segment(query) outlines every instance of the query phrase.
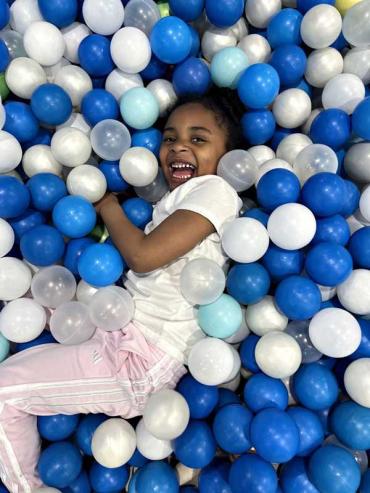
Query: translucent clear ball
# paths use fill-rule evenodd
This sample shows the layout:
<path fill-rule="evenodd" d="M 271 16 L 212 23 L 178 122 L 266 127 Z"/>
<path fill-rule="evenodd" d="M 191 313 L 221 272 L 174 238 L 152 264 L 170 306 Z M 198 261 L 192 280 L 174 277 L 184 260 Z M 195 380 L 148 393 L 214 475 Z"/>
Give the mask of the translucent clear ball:
<path fill-rule="evenodd" d="M 246 310 L 246 322 L 251 331 L 258 336 L 262 336 L 273 331 L 282 331 L 287 327 L 288 319 L 285 315 L 278 310 L 275 304 L 273 296 L 267 295 L 257 303 L 249 304 Z"/>
<path fill-rule="evenodd" d="M 19 32 L 9 29 L 5 29 L 2 31 L 0 31 L 0 37 L 5 43 L 8 49 L 11 60 L 20 57 L 26 57 L 27 55 L 24 46 L 23 40 L 23 36 Z"/>
<path fill-rule="evenodd" d="M 346 73 L 350 73 L 358 76 L 362 81 L 365 85 L 370 83 L 370 47 L 356 47 L 358 48 L 353 48 L 347 51 L 346 55 L 344 57 L 344 66 L 343 71 Z"/>
<path fill-rule="evenodd" d="M 370 17 L 370 0 L 364 0 L 351 7 L 345 14 L 343 21 L 343 34 L 346 40 L 352 45 L 358 47 L 364 47 L 370 45 L 370 31 L 369 27 Z"/>
<path fill-rule="evenodd" d="M 93 203 L 101 199 L 105 194 L 107 187 L 107 183 L 104 175 L 97 167 L 90 165 L 81 165 L 72 169 L 72 170 L 68 175 L 66 183 L 68 191 L 72 195 L 79 195 Z"/>
<path fill-rule="evenodd" d="M 107 468 L 114 468 L 121 467 L 129 461 L 135 451 L 136 445 L 136 437 L 135 430 L 129 422 L 120 418 L 110 418 L 99 425 L 94 432 L 92 437 L 91 446 L 92 454 L 94 458 L 98 463 Z"/>
<path fill-rule="evenodd" d="M 297 321 L 290 321 L 286 328 L 285 332 L 293 337 L 298 343 L 301 349 L 302 355 L 302 364 L 310 363 L 318 361 L 322 357 L 322 353 L 314 346 L 310 338 L 309 333 L 309 320 Z"/>
<path fill-rule="evenodd" d="M 165 178 L 161 168 L 159 168 L 156 178 L 149 184 L 145 186 L 141 187 L 134 187 L 136 194 L 141 198 L 148 201 L 148 202 L 155 203 L 161 199 L 168 191 L 168 184 Z"/>
<path fill-rule="evenodd" d="M 75 167 L 86 163 L 90 156 L 92 148 L 91 147 L 90 140 L 85 133 L 78 129 L 70 127 L 66 127 L 56 131 L 53 136 L 50 145 L 52 154 L 59 163 L 68 167 Z"/>
<path fill-rule="evenodd" d="M 308 136 L 301 133 L 293 133 L 282 139 L 278 146 L 276 150 L 276 156 L 292 165 L 300 151 L 312 143 L 311 139 Z"/>
<path fill-rule="evenodd" d="M 217 174 L 223 178 L 238 192 L 244 191 L 250 188 L 254 184 L 257 175 L 258 165 L 256 161 L 249 152 L 241 149 L 237 149 L 228 152 L 222 156 L 218 164 L 217 170 Z"/>
<path fill-rule="evenodd" d="M 119 160 L 126 151 L 130 148 L 131 142 L 131 136 L 129 131 L 124 124 L 116 120 L 111 119 L 107 119 L 99 122 L 94 126 L 91 132 L 90 137 L 92 147 L 95 153 L 104 160 L 113 161 Z"/>
<path fill-rule="evenodd" d="M 39 173 L 51 173 L 61 177 L 62 171 L 62 165 L 56 160 L 51 151 L 51 147 L 47 145 L 38 144 L 33 146 L 26 150 L 23 156 L 22 163 L 25 174 L 29 177 Z"/>
<path fill-rule="evenodd" d="M 98 290 L 99 289 L 87 283 L 82 279 L 81 279 L 77 285 L 76 296 L 77 301 L 81 302 L 87 305 L 88 305 L 92 297 Z"/>
<path fill-rule="evenodd" d="M 94 333 L 96 329 L 89 316 L 88 307 L 83 303 L 75 301 L 69 301 L 58 306 L 50 318 L 50 330 L 55 339 L 60 343 L 66 345 L 71 345 L 80 344 L 90 339 Z"/>
<path fill-rule="evenodd" d="M 82 8 L 82 12 L 84 20 L 88 27 L 95 33 L 103 35 L 112 35 L 122 26 L 124 19 L 124 8 L 121 0 L 84 0 Z"/>
<path fill-rule="evenodd" d="M 63 56 L 65 48 L 65 41 L 61 32 L 58 28 L 49 22 L 42 21 L 38 21 L 33 23 L 25 30 L 23 41 L 25 50 L 28 56 L 44 66 L 50 66 L 59 62 Z"/>
<path fill-rule="evenodd" d="M 228 256 L 237 262 L 246 263 L 255 262 L 263 256 L 267 250 L 269 242 L 269 237 L 266 229 L 258 220 L 251 218 L 238 218 L 225 225 L 222 235 L 222 246 Z"/>
<path fill-rule="evenodd" d="M 318 173 L 325 172 L 336 173 L 338 166 L 338 159 L 336 153 L 328 146 L 321 144 L 310 144 L 303 148 L 296 157 L 293 163 L 293 168 L 300 180 L 301 184 L 303 184 L 312 176 Z"/>
<path fill-rule="evenodd" d="M 370 358 L 359 358 L 348 365 L 348 366 L 344 374 L 344 384 L 347 392 L 351 399 L 360 405 L 370 408 L 370 381 L 369 377 L 370 373 Z"/>
<path fill-rule="evenodd" d="M 24 57 L 13 59 L 10 63 L 6 71 L 5 76 L 6 83 L 11 92 L 17 96 L 24 99 L 30 99 L 35 89 L 39 86 L 47 82 L 45 71 L 37 61 Z"/>
<path fill-rule="evenodd" d="M 150 460 L 161 460 L 167 458 L 173 452 L 173 448 L 170 440 L 163 440 L 156 438 L 153 434 L 149 432 L 146 427 L 143 419 L 141 419 L 138 424 L 136 428 L 136 432 L 137 448 L 141 454 L 145 457 Z"/>
<path fill-rule="evenodd" d="M 315 50 L 310 53 L 307 60 L 307 64 L 305 72 L 305 77 L 308 83 L 313 86 L 322 89 L 329 80 L 343 71 L 343 66 L 344 64 L 342 55 L 339 51 L 331 47 L 327 47 L 321 49 Z"/>
<path fill-rule="evenodd" d="M 119 168 L 122 176 L 126 182 L 136 187 L 143 187 L 152 183 L 156 177 L 158 172 L 158 162 L 156 156 L 149 150 L 143 147 L 133 147 L 125 151 L 120 160 Z"/>
<path fill-rule="evenodd" d="M 224 291 L 226 281 L 224 272 L 218 264 L 212 260 L 205 258 L 198 258 L 188 262 L 182 270 L 180 277 L 180 288 L 183 296 L 191 305 L 202 305 L 211 303 L 218 299 Z"/>
<path fill-rule="evenodd" d="M 21 260 L 13 257 L 2 257 L 0 260 L 0 300 L 7 301 L 13 300 L 22 296 L 27 292 L 31 284 L 32 275 L 29 267 Z M 9 242 L 11 234 L 9 232 L 8 240 Z M 5 247 L 6 240 L 5 239 L 4 245 Z M 6 222 L 2 219 L 2 221 Z"/>
<path fill-rule="evenodd" d="M 328 81 L 322 93 L 322 104 L 325 109 L 334 108 L 340 109 L 344 111 L 348 114 L 352 114 L 357 105 L 365 98 L 365 87 L 363 82 L 357 75 L 351 74 L 339 74 Z"/>
<path fill-rule="evenodd" d="M 55 308 L 63 303 L 72 300 L 76 291 L 76 282 L 72 273 L 65 267 L 57 265 L 53 265 L 40 269 L 34 276 L 31 285 L 31 291 L 35 300 L 42 305 L 51 308 Z"/>
<path fill-rule="evenodd" d="M 0 331 L 5 338 L 12 342 L 19 343 L 28 342 L 33 340 L 38 337 L 45 328 L 46 320 L 46 313 L 43 307 L 34 300 L 27 298 L 19 298 L 9 302 L 0 313 Z"/>
<path fill-rule="evenodd" d="M 310 115 L 312 107 L 311 99 L 305 91 L 295 88 L 291 88 L 283 91 L 277 96 L 273 104 L 272 110 L 277 123 L 284 128 L 295 128 L 303 124 Z"/>
<path fill-rule="evenodd" d="M 135 27 L 139 29 L 149 36 L 152 29 L 154 25 L 161 17 L 160 11 L 157 4 L 152 0 L 130 0 L 125 9 L 125 26 Z"/>
<path fill-rule="evenodd" d="M 182 434 L 185 430 L 189 422 L 190 416 L 189 407 L 185 399 L 180 393 L 170 389 L 165 389 L 151 395 L 148 400 L 143 412 L 143 418 L 146 429 L 157 438 L 163 440 L 173 440 Z"/>
<path fill-rule="evenodd" d="M 125 27 L 118 30 L 112 37 L 110 49 L 112 58 L 117 67 L 123 71 L 129 73 L 136 74 L 144 69 L 149 64 L 151 56 L 151 48 L 147 35 L 140 30 L 134 27 Z M 122 46 L 126 47 L 123 51 Z"/>
<path fill-rule="evenodd" d="M 311 48 L 316 49 L 328 47 L 337 39 L 341 31 L 342 25 L 342 19 L 340 14 L 334 6 L 325 4 L 319 4 L 309 9 L 303 17 L 300 30 L 302 38 L 305 44 Z"/>
<path fill-rule="evenodd" d="M 366 315 L 370 314 L 370 270 L 364 269 L 354 269 L 349 277 L 342 283 L 337 286 L 337 296 L 342 306 L 347 310 L 356 315 Z"/>
<path fill-rule="evenodd" d="M 89 315 L 94 324 L 101 329 L 108 331 L 113 331 L 118 330 L 124 327 L 132 320 L 135 308 L 133 299 L 126 289 L 116 286 L 106 286 L 108 287 L 101 288 L 93 295 L 89 301 Z"/>

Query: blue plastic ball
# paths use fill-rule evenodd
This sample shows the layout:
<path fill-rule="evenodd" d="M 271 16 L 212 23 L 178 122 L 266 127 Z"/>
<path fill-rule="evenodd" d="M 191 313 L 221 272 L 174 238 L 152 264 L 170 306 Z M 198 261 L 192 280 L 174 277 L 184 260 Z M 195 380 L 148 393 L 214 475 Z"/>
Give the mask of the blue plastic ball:
<path fill-rule="evenodd" d="M 246 453 L 249 449 L 251 445 L 250 441 L 249 430 L 250 424 L 253 417 L 252 413 L 244 405 L 238 404 L 229 404 L 218 410 L 213 421 L 213 433 L 219 447 L 220 447 L 225 451 L 232 454 L 239 454 Z"/>
<path fill-rule="evenodd" d="M 38 0 L 38 5 L 41 12 L 43 19 L 55 25 L 60 28 L 63 28 L 68 26 L 76 20 L 78 11 L 78 0 Z"/>
<path fill-rule="evenodd" d="M 360 485 L 361 477 L 360 467 L 350 452 L 341 447 L 329 445 L 318 449 L 312 455 L 309 461 L 308 468 L 308 475 L 310 480 L 319 491 L 324 491 L 330 493 L 355 493 Z"/>
<path fill-rule="evenodd" d="M 279 93 L 280 83 L 278 72 L 271 65 L 264 63 L 257 63 L 250 66 L 244 71 L 239 80 L 237 88 L 239 97 L 246 107 L 253 109 L 261 109 L 271 104 Z"/>
<path fill-rule="evenodd" d="M 291 171 L 284 169 L 273 169 L 262 176 L 257 185 L 257 199 L 260 205 L 267 211 L 272 211 L 279 206 L 287 203 L 298 202 L 300 195 L 300 183 L 298 177 Z"/>
<path fill-rule="evenodd" d="M 295 398 L 305 407 L 314 411 L 321 410 L 331 407 L 338 398 L 338 384 L 334 375 L 326 366 L 318 363 L 309 363 L 301 366 L 297 372 L 293 375 L 292 385 Z"/>
<path fill-rule="evenodd" d="M 34 347 L 45 344 L 53 343 L 57 343 L 50 331 L 48 329 L 44 329 L 42 333 L 36 338 L 31 341 L 26 342 L 22 343 L 17 343 L 15 347 L 15 352 L 17 353 L 24 350 L 29 348 Z"/>
<path fill-rule="evenodd" d="M 151 222 L 153 212 L 153 208 L 152 204 L 145 200 L 138 197 L 128 199 L 122 204 L 122 208 L 130 221 L 136 226 L 141 229 L 144 229 L 147 223 Z"/>
<path fill-rule="evenodd" d="M 165 77 L 167 71 L 168 65 L 160 60 L 152 53 L 151 59 L 149 63 L 144 70 L 140 72 L 141 77 L 145 80 L 149 80 L 149 81 Z"/>
<path fill-rule="evenodd" d="M 282 466 L 280 476 L 280 482 L 283 489 L 284 493 L 320 493 L 313 485 L 308 478 L 306 465 L 304 459 L 297 457 L 286 463 Z"/>
<path fill-rule="evenodd" d="M 288 392 L 285 386 L 281 380 L 270 377 L 262 373 L 258 373 L 251 376 L 246 382 L 243 393 L 245 402 L 250 410 L 255 413 L 267 408 L 277 408 L 284 411 L 288 405 Z"/>
<path fill-rule="evenodd" d="M 291 134 L 299 131 L 298 129 L 294 129 L 284 128 L 278 126 L 277 125 L 274 133 L 269 144 L 270 147 L 276 152 L 277 148 L 282 140 L 286 137 Z"/>
<path fill-rule="evenodd" d="M 251 454 L 246 454 L 239 457 L 232 463 L 229 475 L 229 482 L 233 493 L 277 493 L 278 480 L 277 475 L 272 465 L 263 459 L 259 455 Z"/>
<path fill-rule="evenodd" d="M 129 469 L 127 465 L 122 466 L 114 468 L 107 468 L 103 466 L 96 462 L 94 462 L 91 467 L 89 471 L 89 477 L 92 488 L 95 493 L 115 493 L 119 492 L 123 490 L 129 478 Z"/>
<path fill-rule="evenodd" d="M 370 140 L 370 97 L 367 97 L 361 101 L 356 107 L 352 115 L 352 124 L 353 132 L 358 136 L 366 140 Z"/>
<path fill-rule="evenodd" d="M 78 271 L 82 279 L 89 284 L 98 287 L 103 287 L 114 283 L 122 276 L 124 264 L 121 257 L 117 249 L 111 245 L 106 243 L 104 244 L 95 244 L 87 247 L 81 255 L 78 261 Z"/>
<path fill-rule="evenodd" d="M 196 56 L 200 55 L 200 36 L 198 32 L 194 27 L 189 24 L 188 25 L 192 39 L 192 43 L 190 53 L 189 51 L 189 56 Z"/>
<path fill-rule="evenodd" d="M 262 211 L 262 209 L 258 208 L 253 208 L 248 210 L 243 213 L 242 217 L 248 217 L 253 218 L 257 220 L 266 227 L 268 222 L 269 216 L 266 212 Z"/>
<path fill-rule="evenodd" d="M 189 407 L 190 413 L 190 417 L 194 419 L 202 419 L 208 417 L 214 409 L 218 402 L 219 396 L 219 388 L 215 386 L 211 386 L 203 384 L 194 379 L 190 374 L 186 374 L 179 382 L 176 389 L 185 399 Z"/>
<path fill-rule="evenodd" d="M 287 277 L 300 274 L 303 268 L 304 260 L 304 255 L 302 250 L 285 250 L 271 243 L 268 249 L 262 259 L 262 263 L 267 270 L 274 281 L 279 281 Z"/>
<path fill-rule="evenodd" d="M 305 262 L 305 269 L 307 273 L 314 282 L 326 286 L 335 286 L 345 281 L 349 276 L 353 269 L 353 264 L 351 255 L 343 246 L 335 243 L 325 242 L 320 242 L 308 250 Z"/>
<path fill-rule="evenodd" d="M 178 493 L 179 489 L 179 483 L 175 472 L 169 464 L 161 461 L 154 461 L 145 465 L 141 468 L 137 478 L 136 485 L 137 493 L 155 493 L 158 491 L 165 493 Z"/>
<path fill-rule="evenodd" d="M 343 179 L 339 176 L 333 173 L 323 172 L 312 176 L 307 180 L 302 188 L 302 203 L 308 207 L 317 217 L 328 217 L 340 213 L 343 207 L 343 198 L 346 194 L 346 186 Z"/>
<path fill-rule="evenodd" d="M 71 98 L 63 88 L 56 84 L 46 83 L 37 87 L 33 93 L 31 99 L 31 109 L 41 123 L 54 126 L 62 124 L 68 120 L 72 112 L 72 105 Z"/>
<path fill-rule="evenodd" d="M 20 247 L 22 254 L 27 261 L 34 265 L 42 267 L 52 265 L 61 259 L 64 253 L 65 246 L 62 234 L 54 227 L 47 225 L 39 225 L 28 231 L 23 234 L 20 240 Z"/>
<path fill-rule="evenodd" d="M 125 181 L 120 173 L 119 168 L 119 161 L 103 161 L 99 164 L 99 168 L 103 173 L 107 182 L 107 189 L 111 192 L 121 193 L 129 188 L 129 184 Z"/>
<path fill-rule="evenodd" d="M 219 0 L 216 2 L 213 0 L 205 0 L 205 10 L 208 18 L 210 22 L 214 25 L 218 27 L 224 28 L 229 27 L 235 24 L 243 14 L 244 8 L 244 0 Z"/>
<path fill-rule="evenodd" d="M 215 408 L 215 412 L 216 412 L 223 407 L 229 404 L 238 404 L 242 403 L 238 395 L 234 392 L 229 389 L 225 388 L 220 388 L 219 391 L 219 398 L 217 404 Z"/>
<path fill-rule="evenodd" d="M 359 205 L 360 196 L 360 192 L 356 184 L 349 180 L 344 180 L 346 188 L 346 194 L 343 200 L 343 206 L 340 212 L 344 217 L 348 217 L 356 211 Z"/>
<path fill-rule="evenodd" d="M 0 29 L 2 29 L 6 27 L 9 22 L 10 18 L 10 11 L 8 3 L 6 0 L 0 0 Z"/>
<path fill-rule="evenodd" d="M 260 263 L 251 263 L 247 264 L 236 264 L 229 270 L 226 283 L 227 291 L 232 297 L 240 303 L 245 305 L 258 302 L 268 293 L 270 286 L 270 278 L 266 269 Z"/>
<path fill-rule="evenodd" d="M 6 219 L 15 218 L 25 212 L 29 205 L 30 201 L 29 189 L 17 179 L 10 176 L 0 176 L 0 217 Z"/>
<path fill-rule="evenodd" d="M 91 444 L 93 435 L 97 427 L 105 421 L 108 417 L 103 414 L 87 414 L 89 415 L 83 416 L 78 425 L 75 433 L 75 437 L 76 443 L 81 450 L 85 455 L 92 456 Z"/>
<path fill-rule="evenodd" d="M 12 227 L 14 231 L 16 241 L 18 242 L 23 234 L 36 226 L 43 224 L 47 221 L 44 215 L 38 211 L 35 211 L 31 209 L 27 209 L 24 213 L 20 215 L 13 219 L 9 220 L 9 223 Z"/>
<path fill-rule="evenodd" d="M 297 0 L 297 9 L 303 14 L 304 14 L 309 10 L 317 5 L 322 4 L 333 5 L 335 4 L 335 0 Z"/>
<path fill-rule="evenodd" d="M 242 367 L 254 373 L 259 372 L 260 370 L 256 362 L 255 355 L 255 349 L 258 342 L 260 338 L 254 334 L 250 334 L 242 343 L 239 350 L 241 359 Z"/>
<path fill-rule="evenodd" d="M 300 33 L 300 29 L 303 16 L 300 12 L 292 8 L 284 8 L 272 17 L 267 27 L 267 39 L 272 49 L 282 45 L 291 44 L 299 45 L 302 41 Z"/>
<path fill-rule="evenodd" d="M 50 146 L 52 135 L 51 131 L 48 130 L 40 127 L 36 136 L 32 139 L 28 141 L 23 142 L 22 145 L 22 149 L 25 151 L 32 146 L 40 144 L 41 145 L 46 145 Z"/>
<path fill-rule="evenodd" d="M 148 459 L 142 455 L 138 449 L 136 448 L 134 453 L 129 460 L 128 463 L 131 466 L 140 468 L 149 462 L 149 459 Z"/>
<path fill-rule="evenodd" d="M 348 249 L 353 259 L 354 264 L 358 267 L 367 269 L 370 268 L 370 226 L 366 226 L 354 232 L 351 237 L 349 242 Z"/>
<path fill-rule="evenodd" d="M 158 118 L 160 109 L 158 101 L 155 97 L 147 88 L 141 87 L 134 87 L 125 92 L 120 101 L 120 110 L 123 120 L 131 127 L 135 129 L 146 129 L 152 126 Z"/>
<path fill-rule="evenodd" d="M 5 72 L 6 69 L 11 61 L 9 51 L 6 44 L 5 43 L 1 38 L 0 41 L 0 73 Z"/>
<path fill-rule="evenodd" d="M 97 88 L 99 89 L 93 89 L 85 94 L 81 102 L 81 112 L 86 120 L 91 126 L 95 126 L 99 122 L 106 119 L 118 119 L 119 113 L 119 107 L 117 102 L 113 95 L 106 90 Z"/>
<path fill-rule="evenodd" d="M 156 128 L 151 127 L 146 129 L 137 131 L 132 134 L 132 138 L 131 143 L 132 147 L 144 147 L 151 151 L 159 158 L 159 152 L 162 141 L 162 133 Z M 101 169 L 101 163 L 100 166 Z"/>
<path fill-rule="evenodd" d="M 230 467 L 231 467 L 231 463 L 221 458 L 215 458 L 213 462 L 201 470 L 198 480 L 199 488 L 199 493 L 232 493 L 231 487 L 228 482 Z M 180 493 L 184 492 L 181 489 Z"/>
<path fill-rule="evenodd" d="M 370 357 L 370 321 L 366 319 L 360 318 L 356 318 L 360 326 L 362 336 L 360 344 L 356 351 L 350 355 L 350 359 L 355 359 L 365 357 L 367 358 Z"/>
<path fill-rule="evenodd" d="M 92 204 L 83 197 L 71 195 L 61 198 L 54 207 L 52 214 L 52 217 L 54 224 L 63 235 L 73 238 L 80 238 L 90 233 L 94 227 L 96 222 L 96 213 Z"/>
<path fill-rule="evenodd" d="M 278 308 L 291 320 L 305 320 L 312 317 L 320 310 L 321 298 L 321 294 L 319 289 L 315 283 L 309 279 L 302 276 L 294 275 L 281 280 L 275 291 L 275 301 Z"/>
<path fill-rule="evenodd" d="M 79 476 L 82 468 L 82 457 L 76 446 L 69 442 L 63 441 L 59 442 L 53 443 L 41 452 L 40 458 L 37 467 L 40 477 L 44 484 L 57 488 L 65 488 Z"/>
<path fill-rule="evenodd" d="M 203 11 L 205 3 L 205 0 L 169 0 L 169 5 L 171 13 L 187 22 L 195 20 L 200 16 Z"/>
<path fill-rule="evenodd" d="M 80 416 L 79 414 L 69 415 L 57 414 L 50 416 L 38 416 L 37 421 L 38 430 L 42 438 L 52 442 L 63 440 L 67 438 L 72 435 L 77 427 Z"/>
<path fill-rule="evenodd" d="M 368 470 L 362 475 L 361 483 L 359 491 L 359 493 L 369 493 L 370 489 L 370 469 L 366 469 Z"/>
<path fill-rule="evenodd" d="M 78 275 L 78 261 L 81 255 L 86 248 L 91 245 L 95 244 L 95 241 L 91 238 L 86 237 L 84 238 L 71 239 L 67 244 L 63 261 L 64 266 L 70 270 L 74 275 Z"/>
<path fill-rule="evenodd" d="M 21 143 L 36 137 L 39 129 L 39 123 L 28 104 L 22 102 L 10 101 L 4 104 L 6 119 L 3 129 L 11 134 Z"/>
<path fill-rule="evenodd" d="M 192 36 L 189 27 L 183 20 L 178 17 L 172 16 L 167 16 L 156 22 L 150 34 L 150 42 L 152 50 L 157 58 L 163 62 L 169 64 L 176 64 L 181 62 L 189 55 L 192 45 Z"/>
<path fill-rule="evenodd" d="M 202 468 L 208 465 L 212 461 L 215 456 L 216 450 L 216 441 L 208 424 L 204 421 L 194 420 L 190 420 L 188 425 L 185 431 L 173 441 L 174 452 L 177 459 L 183 464 L 191 468 Z"/>
<path fill-rule="evenodd" d="M 271 111 L 261 109 L 263 110 L 257 110 L 249 111 L 243 115 L 241 122 L 243 135 L 251 146 L 264 144 L 270 140 L 273 136 L 276 128 L 276 121 Z"/>
<path fill-rule="evenodd" d="M 349 448 L 357 450 L 366 450 L 370 448 L 370 409 L 351 401 L 346 401 L 340 403 L 333 411 L 330 416 L 330 421 L 331 429 L 339 441 Z"/>
<path fill-rule="evenodd" d="M 37 173 L 28 180 L 27 185 L 31 195 L 31 205 L 36 209 L 40 211 L 51 211 L 59 200 L 66 196 L 68 192 L 64 181 L 60 177 L 50 173 Z"/>
<path fill-rule="evenodd" d="M 307 62 L 307 58 L 303 49 L 294 44 L 286 44 L 276 47 L 272 54 L 269 62 L 276 70 L 279 76 L 281 85 L 287 87 L 293 87 L 300 82 L 305 73 Z"/>
<path fill-rule="evenodd" d="M 194 57 L 190 57 L 178 64 L 173 73 L 172 84 L 177 95 L 182 96 L 191 94 L 200 96 L 205 94 L 211 85 L 211 75 L 206 63 L 199 58 Z"/>
<path fill-rule="evenodd" d="M 235 333 L 239 329 L 242 322 L 242 311 L 238 302 L 231 296 L 227 294 L 221 294 L 221 296 L 214 302 L 204 305 L 200 305 L 199 309 L 197 313 L 198 319 L 198 323 L 202 330 L 210 337 L 225 338 L 229 337 Z"/>
<path fill-rule="evenodd" d="M 351 124 L 349 115 L 345 111 L 335 108 L 331 108 L 322 111 L 315 117 L 311 125 L 309 135 L 313 143 L 323 144 L 328 146 L 335 150 L 340 149 L 348 140 L 351 134 Z"/>
<path fill-rule="evenodd" d="M 324 428 L 317 414 L 310 410 L 297 406 L 288 408 L 287 413 L 295 422 L 299 430 L 300 440 L 299 448 L 297 454 L 299 456 L 309 456 L 315 449 L 321 445 L 325 437 Z"/>
<path fill-rule="evenodd" d="M 102 77 L 108 75 L 115 67 L 110 52 L 110 40 L 105 36 L 98 34 L 90 34 L 81 41 L 78 48 L 78 56 L 81 67 L 90 75 L 93 77 Z"/>
<path fill-rule="evenodd" d="M 320 219 L 316 220 L 316 232 L 311 244 L 316 244 L 322 242 L 330 242 L 335 243 L 339 245 L 345 246 L 350 238 L 350 229 L 348 224 L 346 220 L 342 216 L 337 214 L 337 215 L 327 217 Z"/>
<path fill-rule="evenodd" d="M 83 470 L 79 476 L 66 488 L 62 488 L 62 493 L 91 493 L 91 488 L 87 473 Z"/>

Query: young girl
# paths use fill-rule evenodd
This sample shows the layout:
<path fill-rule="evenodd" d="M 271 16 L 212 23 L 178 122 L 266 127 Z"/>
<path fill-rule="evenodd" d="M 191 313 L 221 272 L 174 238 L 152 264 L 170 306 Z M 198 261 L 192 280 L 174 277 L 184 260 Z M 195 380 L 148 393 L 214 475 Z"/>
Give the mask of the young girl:
<path fill-rule="evenodd" d="M 119 331 L 109 332 L 98 329 L 92 339 L 80 345 L 72 346 L 49 344 L 28 349 L 9 358 L 0 365 L 0 476 L 6 487 L 13 493 L 31 493 L 32 489 L 43 485 L 36 471 L 40 448 L 36 416 L 59 414 L 98 413 L 129 418 L 142 414 L 149 395 L 164 387 L 173 388 L 184 373 L 187 355 L 193 344 L 205 336 L 196 321 L 196 309 L 183 298 L 180 289 L 180 273 L 187 262 L 200 257 L 208 257 L 224 268 L 227 259 L 221 248 L 220 233 L 224 222 L 238 216 L 242 203 L 236 192 L 221 177 L 215 176 L 219 159 L 228 151 L 240 145 L 240 133 L 238 117 L 226 97 L 217 94 L 179 103 L 171 113 L 165 125 L 160 153 L 160 163 L 170 190 L 155 206 L 152 220 L 146 227 L 144 232 L 133 225 L 124 213 L 116 197 L 109 193 L 95 206 L 106 225 L 112 240 L 130 266 L 125 283 L 135 302 L 135 314 L 132 322 Z"/>

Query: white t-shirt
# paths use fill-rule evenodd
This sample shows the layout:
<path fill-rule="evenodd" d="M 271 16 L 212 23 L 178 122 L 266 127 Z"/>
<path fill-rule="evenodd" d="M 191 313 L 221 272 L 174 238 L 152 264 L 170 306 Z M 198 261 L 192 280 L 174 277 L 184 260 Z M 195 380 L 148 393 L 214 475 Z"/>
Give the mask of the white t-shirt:
<path fill-rule="evenodd" d="M 221 177 L 214 175 L 207 175 L 193 178 L 166 194 L 154 207 L 152 220 L 145 228 L 146 235 L 170 215 L 179 209 L 189 210 L 203 215 L 214 225 L 216 232 L 211 234 L 190 251 L 183 256 L 162 267 L 148 273 L 136 273 L 130 269 L 127 273 L 124 285 L 132 296 L 135 302 L 135 312 L 133 322 L 142 332 L 147 340 L 180 361 L 186 363 L 188 354 L 192 346 L 205 335 L 197 323 L 197 307 L 188 303 L 181 293 L 180 286 L 180 275 L 183 268 L 188 262 L 196 258 L 205 257 L 214 261 L 227 271 L 227 257 L 222 249 L 220 236 L 222 227 L 224 223 L 237 217 L 243 203 L 233 188 Z"/>

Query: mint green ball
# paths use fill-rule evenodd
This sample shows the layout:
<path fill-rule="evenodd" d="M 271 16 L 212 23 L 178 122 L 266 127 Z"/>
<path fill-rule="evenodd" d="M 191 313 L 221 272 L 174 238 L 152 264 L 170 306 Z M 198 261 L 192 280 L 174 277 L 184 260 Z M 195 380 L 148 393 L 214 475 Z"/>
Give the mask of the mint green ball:
<path fill-rule="evenodd" d="M 217 86 L 235 89 L 236 88 L 240 77 L 243 72 L 249 65 L 248 57 L 242 49 L 235 47 L 229 47 L 223 49 L 216 53 L 211 62 L 211 76 L 213 81 Z"/>
<path fill-rule="evenodd" d="M 198 323 L 201 328 L 208 336 L 218 338 L 224 339 L 229 337 L 236 333 L 240 327 L 242 322 L 242 311 L 238 302 L 231 296 L 227 294 L 222 294 L 217 300 L 209 304 L 201 305 L 198 311 Z"/>
<path fill-rule="evenodd" d="M 10 344 L 8 340 L 0 333 L 0 362 L 2 362 L 8 356 L 10 348 Z"/>
<path fill-rule="evenodd" d="M 155 123 L 158 118 L 160 109 L 159 108 L 159 104 L 156 98 L 148 89 L 141 87 L 136 87 L 130 89 L 123 94 L 120 104 L 120 109 L 123 120 L 132 128 L 141 130 L 149 128 Z"/>

